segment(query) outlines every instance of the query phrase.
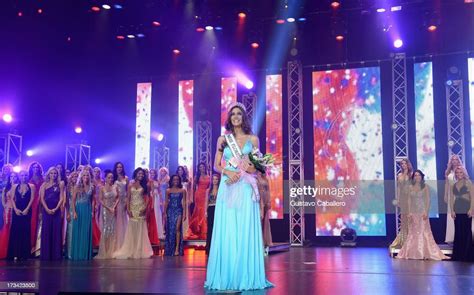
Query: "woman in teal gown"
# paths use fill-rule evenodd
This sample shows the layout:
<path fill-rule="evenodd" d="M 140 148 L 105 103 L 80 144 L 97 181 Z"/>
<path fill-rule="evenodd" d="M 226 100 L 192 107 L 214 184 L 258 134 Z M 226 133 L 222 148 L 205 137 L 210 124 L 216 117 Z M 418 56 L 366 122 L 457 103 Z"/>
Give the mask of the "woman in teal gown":
<path fill-rule="evenodd" d="M 218 190 L 211 245 L 207 268 L 205 287 L 209 289 L 222 290 L 256 290 L 274 286 L 266 279 L 264 261 L 264 253 L 258 196 L 258 188 L 256 190 L 255 167 L 246 165 L 235 165 L 239 160 L 234 156 L 225 137 L 221 136 L 218 140 L 214 165 L 216 171 L 222 173 L 222 179 Z M 251 134 L 251 128 L 244 106 L 239 103 L 230 106 L 226 127 L 227 131 L 232 132 L 241 155 L 244 157 L 250 153 L 254 147 L 258 148 L 258 138 Z M 224 167 L 220 164 L 223 156 L 226 163 Z"/>
<path fill-rule="evenodd" d="M 92 259 L 92 202 L 95 190 L 93 185 L 91 182 L 91 176 L 89 170 L 83 170 L 79 176 L 80 181 L 79 182 L 75 189 L 72 201 L 73 222 L 72 229 L 72 236 L 71 259 L 74 260 L 88 260 Z"/>

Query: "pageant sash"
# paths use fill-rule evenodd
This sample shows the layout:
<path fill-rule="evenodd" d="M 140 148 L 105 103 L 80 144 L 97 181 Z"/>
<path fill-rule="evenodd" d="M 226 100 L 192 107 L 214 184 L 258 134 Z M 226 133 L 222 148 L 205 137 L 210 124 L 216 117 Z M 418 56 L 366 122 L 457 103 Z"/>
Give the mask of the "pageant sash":
<path fill-rule="evenodd" d="M 255 176 L 248 173 L 240 166 L 242 166 L 243 154 L 233 134 L 226 134 L 225 137 L 226 140 L 233 157 L 229 161 L 230 165 L 235 168 L 239 168 L 241 176 L 238 182 L 243 181 L 249 184 L 252 188 L 252 200 L 256 202 L 260 201 L 260 197 Z M 228 206 L 233 207 L 240 207 L 241 197 L 241 193 L 238 186 L 230 185 L 230 189 L 228 199 Z"/>
<path fill-rule="evenodd" d="M 233 157 L 229 160 L 229 164 L 233 167 L 237 169 L 240 164 L 242 157 L 242 152 L 233 134 L 231 133 L 232 134 L 227 134 L 226 133 L 225 138 Z"/>

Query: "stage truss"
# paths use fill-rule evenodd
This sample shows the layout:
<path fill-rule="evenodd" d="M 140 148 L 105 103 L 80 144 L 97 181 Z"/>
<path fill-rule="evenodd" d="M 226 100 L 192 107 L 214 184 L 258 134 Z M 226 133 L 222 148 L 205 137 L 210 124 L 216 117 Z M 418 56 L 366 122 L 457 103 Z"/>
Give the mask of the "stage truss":
<path fill-rule="evenodd" d="M 294 188 L 301 188 L 304 184 L 304 165 L 303 161 L 304 157 L 303 144 L 303 87 L 302 64 L 298 61 L 288 61 L 288 76 L 287 80 L 288 92 L 288 136 L 289 140 L 288 144 L 289 152 L 289 189 Z M 304 204 L 304 195 L 293 197 L 290 201 L 289 199 L 290 237 L 290 242 L 292 246 L 303 246 L 305 238 L 304 206 L 297 206 L 294 204 Z"/>
<path fill-rule="evenodd" d="M 91 161 L 90 155 L 91 153 L 91 146 L 84 144 L 70 144 L 66 146 L 66 150 L 65 167 L 71 171 L 77 170 L 78 166 L 83 165 L 90 165 Z"/>
<path fill-rule="evenodd" d="M 408 127 L 407 104 L 407 91 L 406 58 L 404 53 L 396 53 L 392 59 L 392 96 L 393 118 L 392 129 L 393 133 L 394 155 L 394 170 L 395 180 L 400 170 L 398 163 L 403 159 L 407 159 L 409 150 L 408 141 Z M 401 219 L 399 207 L 395 206 L 396 224 L 396 233 L 399 234 Z M 397 191 L 397 181 L 395 181 L 395 195 Z"/>
<path fill-rule="evenodd" d="M 464 127 L 463 84 L 463 80 L 449 80 L 446 84 L 447 113 L 448 142 L 449 158 L 454 154 L 458 155 L 461 160 L 465 164 L 464 133 Z"/>
<path fill-rule="evenodd" d="M 255 113 L 256 109 L 257 97 L 255 93 L 251 92 L 242 96 L 242 102 L 246 108 L 247 113 L 251 123 L 251 124 L 254 130 L 255 126 Z"/>
<path fill-rule="evenodd" d="M 0 135 L 0 168 L 6 164 L 10 164 L 14 166 L 21 166 L 22 148 L 22 136 L 10 133 L 7 134 Z"/>
<path fill-rule="evenodd" d="M 211 148 L 212 134 L 212 126 L 210 121 L 196 121 L 197 135 L 197 146 L 195 160 L 196 158 L 196 167 L 201 162 L 205 163 L 208 172 L 214 171 L 212 169 L 212 152 Z"/>
<path fill-rule="evenodd" d="M 153 151 L 153 168 L 158 170 L 159 169 L 163 167 L 167 168 L 169 171 L 169 148 L 164 145 L 160 146 L 156 146 Z"/>

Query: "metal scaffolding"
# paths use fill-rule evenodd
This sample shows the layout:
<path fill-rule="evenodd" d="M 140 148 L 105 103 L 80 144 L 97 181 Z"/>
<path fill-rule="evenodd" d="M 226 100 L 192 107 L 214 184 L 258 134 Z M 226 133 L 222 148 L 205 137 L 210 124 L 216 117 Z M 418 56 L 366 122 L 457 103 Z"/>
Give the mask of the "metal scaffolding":
<path fill-rule="evenodd" d="M 464 127 L 463 84 L 463 80 L 449 80 L 446 84 L 447 115 L 448 139 L 449 158 L 454 154 L 458 155 L 461 160 L 465 164 L 464 133 Z"/>
<path fill-rule="evenodd" d="M 163 167 L 167 168 L 169 171 L 169 148 L 164 145 L 162 146 L 156 146 L 153 151 L 153 156 L 154 154 L 153 161 L 153 168 L 155 169 L 159 169 Z"/>
<path fill-rule="evenodd" d="M 242 96 L 242 102 L 246 108 L 247 113 L 251 123 L 252 128 L 255 132 L 255 113 L 256 109 L 257 97 L 255 93 L 251 92 Z"/>
<path fill-rule="evenodd" d="M 84 144 L 70 144 L 66 146 L 65 165 L 65 169 L 69 169 L 71 171 L 77 170 L 78 166 L 83 165 L 90 165 L 91 161 L 90 155 L 91 153 L 91 146 Z"/>
<path fill-rule="evenodd" d="M 0 135 L 0 168 L 6 164 L 10 164 L 14 166 L 21 166 L 22 148 L 22 136 L 11 133 L 6 134 Z"/>
<path fill-rule="evenodd" d="M 288 76 L 287 80 L 288 90 L 288 130 L 289 166 L 289 189 L 302 187 L 304 184 L 304 171 L 303 128 L 303 86 L 302 66 L 300 61 L 288 61 Z M 292 246 L 303 246 L 305 238 L 304 206 L 295 204 L 304 204 L 304 195 L 293 197 L 289 202 L 290 224 L 290 242 Z"/>
<path fill-rule="evenodd" d="M 210 121 L 196 121 L 197 131 L 197 136 L 196 143 L 197 141 L 196 157 L 195 155 L 196 163 L 196 168 L 199 163 L 204 162 L 208 171 L 211 172 L 212 170 L 212 152 L 211 148 L 212 134 L 212 126 Z"/>
<path fill-rule="evenodd" d="M 398 162 L 408 157 L 408 127 L 407 104 L 407 91 L 406 58 L 404 53 L 396 53 L 392 59 L 392 98 L 393 118 L 392 129 L 393 133 L 394 155 L 394 174 L 396 178 L 400 170 Z M 396 232 L 398 233 L 400 229 L 401 219 L 400 211 L 398 206 L 395 207 L 396 221 Z M 397 190 L 397 181 L 395 181 L 395 193 Z"/>

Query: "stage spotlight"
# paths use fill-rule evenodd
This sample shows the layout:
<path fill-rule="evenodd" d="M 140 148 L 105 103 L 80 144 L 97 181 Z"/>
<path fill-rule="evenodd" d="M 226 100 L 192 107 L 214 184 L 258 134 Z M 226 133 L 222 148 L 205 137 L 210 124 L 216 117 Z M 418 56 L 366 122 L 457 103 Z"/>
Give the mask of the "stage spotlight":
<path fill-rule="evenodd" d="M 401 48 L 403 45 L 403 41 L 401 39 L 397 39 L 393 42 L 393 46 L 396 48 Z"/>
<path fill-rule="evenodd" d="M 287 22 L 291 23 L 295 22 L 295 18 L 289 17 L 291 18 L 287 18 Z"/>
<path fill-rule="evenodd" d="M 337 35 L 336 38 L 337 41 L 343 41 L 344 40 L 344 36 L 342 35 Z"/>
<path fill-rule="evenodd" d="M 111 8 L 111 6 L 106 4 L 103 4 L 102 7 L 103 8 L 107 10 L 110 10 Z"/>
<path fill-rule="evenodd" d="M 433 32 L 437 30 L 437 26 L 435 25 L 431 25 L 429 26 L 428 27 L 428 31 Z"/>
<path fill-rule="evenodd" d="M 18 17 L 22 17 L 23 15 L 24 14 L 20 11 L 17 13 Z"/>
<path fill-rule="evenodd" d="M 131 34 L 127 35 L 127 38 L 132 39 L 136 38 L 135 37 L 135 35 Z"/>
<path fill-rule="evenodd" d="M 259 47 L 259 44 L 255 42 L 253 42 L 252 44 L 251 42 L 251 47 L 255 49 Z"/>
<path fill-rule="evenodd" d="M 453 84 L 452 80 L 447 80 L 446 83 L 447 86 L 451 86 Z"/>
<path fill-rule="evenodd" d="M 119 35 L 115 37 L 119 40 L 124 40 L 125 38 L 125 36 L 121 35 Z"/>
<path fill-rule="evenodd" d="M 122 9 L 123 7 L 123 6 L 119 4 L 115 4 L 114 7 L 116 9 Z"/>
<path fill-rule="evenodd" d="M 27 156 L 29 157 L 33 156 L 34 153 L 33 150 L 27 150 L 26 153 Z"/>
<path fill-rule="evenodd" d="M 276 22 L 278 24 L 284 24 L 285 22 L 285 20 L 281 19 L 277 19 Z"/>
<path fill-rule="evenodd" d="M 246 14 L 244 12 L 240 12 L 238 15 L 238 17 L 242 19 L 246 18 Z"/>
<path fill-rule="evenodd" d="M 305 17 L 302 17 L 298 18 L 298 21 L 303 22 L 307 20 Z"/>
<path fill-rule="evenodd" d="M 90 9 L 94 12 L 99 12 L 100 11 L 100 7 L 96 6 L 94 6 Z"/>
<path fill-rule="evenodd" d="M 223 29 L 222 27 L 218 26 L 214 28 L 215 30 L 220 31 Z"/>
<path fill-rule="evenodd" d="M 152 24 L 152 25 L 156 27 L 161 26 L 161 23 L 157 21 L 153 21 Z"/>
<path fill-rule="evenodd" d="M 138 38 L 143 38 L 146 36 L 142 33 L 140 33 L 136 35 Z"/>
<path fill-rule="evenodd" d="M 200 27 L 199 27 L 195 30 L 198 32 L 203 32 L 206 30 L 204 28 Z"/>
<path fill-rule="evenodd" d="M 254 85 L 255 84 L 251 81 L 246 81 L 244 86 L 248 89 L 252 89 Z"/>
<path fill-rule="evenodd" d="M 391 12 L 401 11 L 402 10 L 402 6 L 395 6 L 391 7 Z"/>
<path fill-rule="evenodd" d="M 209 25 L 204 28 L 209 31 L 213 30 L 213 27 Z"/>
<path fill-rule="evenodd" d="M 175 55 L 179 55 L 180 54 L 180 50 L 176 49 L 174 49 L 173 52 Z"/>
<path fill-rule="evenodd" d="M 77 128 L 76 126 L 74 130 L 76 134 L 81 134 L 83 130 L 82 129 L 82 128 L 78 126 Z"/>
<path fill-rule="evenodd" d="M 160 133 L 157 135 L 157 139 L 160 143 L 164 138 L 164 134 Z"/>
<path fill-rule="evenodd" d="M 13 170 L 15 173 L 19 173 L 21 171 L 21 167 L 19 166 L 15 166 L 13 169 Z"/>
<path fill-rule="evenodd" d="M 38 14 L 42 14 L 43 12 L 43 11 L 40 7 L 37 11 Z"/>
<path fill-rule="evenodd" d="M 336 9 L 340 7 L 340 1 L 332 1 L 331 3 L 331 7 L 334 9 Z"/>
<path fill-rule="evenodd" d="M 94 164 L 99 164 L 103 161 L 99 158 L 96 158 L 94 162 L 96 163 Z"/>
<path fill-rule="evenodd" d="M 2 118 L 5 123 L 11 123 L 13 118 L 12 119 L 12 115 L 8 113 L 7 113 L 3 115 Z"/>
<path fill-rule="evenodd" d="M 342 242 L 341 240 L 340 246 L 343 247 L 355 247 L 356 245 L 357 234 L 355 230 L 347 227 L 342 230 L 340 235 Z"/>
<path fill-rule="evenodd" d="M 376 10 L 378 13 L 382 13 L 386 11 L 386 9 L 384 8 L 379 8 Z"/>

